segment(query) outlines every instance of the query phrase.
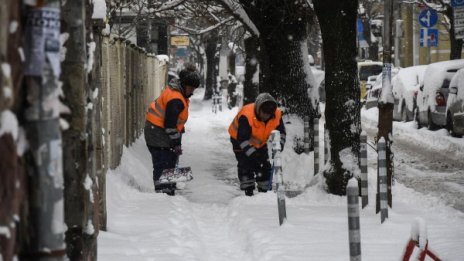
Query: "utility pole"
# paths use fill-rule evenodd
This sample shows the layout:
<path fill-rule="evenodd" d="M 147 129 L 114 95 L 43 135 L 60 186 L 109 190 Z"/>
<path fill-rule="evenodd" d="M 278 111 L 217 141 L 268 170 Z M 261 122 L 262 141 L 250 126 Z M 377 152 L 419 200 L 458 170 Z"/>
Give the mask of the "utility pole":
<path fill-rule="evenodd" d="M 392 207 L 392 196 L 391 189 L 392 185 L 393 163 L 393 155 L 391 148 L 392 140 L 390 139 L 392 136 L 392 130 L 393 110 L 394 106 L 391 82 L 392 56 L 392 36 L 393 0 L 384 0 L 384 12 L 383 51 L 382 94 L 378 104 L 379 112 L 378 128 L 377 141 L 383 137 L 386 143 L 387 177 L 388 206 Z M 377 178 L 376 212 L 380 212 L 379 187 L 379 178 Z"/>
<path fill-rule="evenodd" d="M 26 254 L 33 260 L 65 260 L 66 250 L 65 252 L 64 234 L 66 227 L 64 223 L 64 209 L 63 192 L 64 188 L 62 162 L 62 141 L 59 120 L 58 81 L 60 74 L 60 0 L 45 0 L 33 5 L 29 5 L 26 10 L 25 49 L 26 60 L 24 66 L 24 71 L 28 104 L 25 113 L 25 126 L 31 151 L 33 156 L 30 177 L 30 198 L 29 198 L 31 222 L 29 227 L 30 231 L 30 245 Z"/>

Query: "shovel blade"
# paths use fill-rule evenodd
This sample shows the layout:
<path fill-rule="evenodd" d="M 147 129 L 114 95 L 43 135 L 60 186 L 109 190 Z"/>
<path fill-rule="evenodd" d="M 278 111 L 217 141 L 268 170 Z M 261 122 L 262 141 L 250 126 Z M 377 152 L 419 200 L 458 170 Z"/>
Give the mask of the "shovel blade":
<path fill-rule="evenodd" d="M 159 180 L 160 183 L 184 182 L 192 180 L 193 178 L 191 167 L 181 167 L 177 168 L 167 169 L 163 170 L 162 174 Z"/>

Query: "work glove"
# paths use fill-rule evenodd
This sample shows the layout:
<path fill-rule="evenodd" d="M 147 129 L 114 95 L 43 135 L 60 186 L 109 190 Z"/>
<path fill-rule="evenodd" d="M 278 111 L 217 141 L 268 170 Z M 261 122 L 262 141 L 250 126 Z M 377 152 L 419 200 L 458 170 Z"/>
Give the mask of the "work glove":
<path fill-rule="evenodd" d="M 177 145 L 173 147 L 172 146 L 171 151 L 172 151 L 178 156 L 182 155 L 182 149 L 181 145 Z"/>

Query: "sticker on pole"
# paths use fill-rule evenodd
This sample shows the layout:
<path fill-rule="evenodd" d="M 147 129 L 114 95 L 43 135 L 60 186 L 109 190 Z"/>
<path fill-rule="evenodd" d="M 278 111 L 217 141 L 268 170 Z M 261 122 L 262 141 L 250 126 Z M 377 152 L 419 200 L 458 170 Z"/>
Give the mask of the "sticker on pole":
<path fill-rule="evenodd" d="M 28 11 L 25 33 L 25 53 L 26 59 L 24 73 L 25 75 L 34 76 L 42 76 L 43 71 L 47 59 L 51 67 L 55 76 L 60 76 L 60 20 L 60 10 L 53 8 L 34 8 Z"/>

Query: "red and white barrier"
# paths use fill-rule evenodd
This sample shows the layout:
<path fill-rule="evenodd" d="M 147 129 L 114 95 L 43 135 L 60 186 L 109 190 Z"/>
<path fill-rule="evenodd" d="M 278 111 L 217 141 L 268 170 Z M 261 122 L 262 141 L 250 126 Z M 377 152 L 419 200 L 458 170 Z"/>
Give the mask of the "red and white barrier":
<path fill-rule="evenodd" d="M 425 221 L 421 218 L 416 218 L 413 223 L 411 229 L 411 237 L 406 247 L 403 257 L 403 261 L 409 261 L 411 257 L 415 251 L 415 247 L 419 248 L 419 252 L 414 260 L 424 261 L 427 256 L 435 261 L 441 261 L 441 259 L 428 248 L 427 229 Z"/>

